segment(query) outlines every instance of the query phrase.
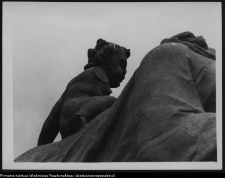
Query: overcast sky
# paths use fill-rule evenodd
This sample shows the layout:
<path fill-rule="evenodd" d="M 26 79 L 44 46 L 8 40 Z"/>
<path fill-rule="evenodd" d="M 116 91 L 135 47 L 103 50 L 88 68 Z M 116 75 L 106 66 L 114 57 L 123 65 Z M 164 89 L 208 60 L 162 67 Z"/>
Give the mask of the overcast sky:
<path fill-rule="evenodd" d="M 83 71 L 83 67 L 87 62 L 87 49 L 95 47 L 97 39 L 101 38 L 125 47 L 131 50 L 131 55 L 128 61 L 127 74 L 125 79 L 120 87 L 112 90 L 112 96 L 118 97 L 124 87 L 127 83 L 145 55 L 152 49 L 160 44 L 164 38 L 168 38 L 181 32 L 190 31 L 196 36 L 202 35 L 206 40 L 209 47 L 215 48 L 218 44 L 218 35 L 221 31 L 220 3 L 163 3 L 103 3 L 39 2 L 4 2 L 3 5 L 3 59 L 12 64 L 13 92 L 13 118 L 14 158 L 37 145 L 37 140 L 43 124 L 50 111 L 63 92 L 68 82 L 74 77 Z M 60 135 L 56 140 L 60 140 Z"/>

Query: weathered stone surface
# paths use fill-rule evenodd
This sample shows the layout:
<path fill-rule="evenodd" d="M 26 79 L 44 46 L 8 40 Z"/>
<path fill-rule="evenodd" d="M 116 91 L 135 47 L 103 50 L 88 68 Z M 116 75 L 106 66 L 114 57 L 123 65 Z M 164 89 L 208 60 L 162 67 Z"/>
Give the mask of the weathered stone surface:
<path fill-rule="evenodd" d="M 197 36 L 197 38 L 193 33 L 186 31 L 188 32 L 183 32 L 176 35 L 170 38 L 167 38 L 161 41 L 161 44 L 167 43 L 176 42 L 184 44 L 190 48 L 192 50 L 197 53 L 212 59 L 215 60 L 215 49 L 214 51 L 211 47 L 210 49 L 207 44 L 205 39 L 201 36 Z"/>
<path fill-rule="evenodd" d="M 217 157 L 216 129 L 215 71 L 215 61 L 205 56 L 195 52 L 188 46 L 181 43 L 172 42 L 163 44 L 153 49 L 146 55 L 119 97 L 113 105 L 98 116 L 77 133 L 61 141 L 33 148 L 15 159 L 16 162 L 122 162 L 132 161 L 136 162 L 145 161 L 151 162 L 166 161 L 216 161 Z"/>
<path fill-rule="evenodd" d="M 98 39 L 95 48 L 88 50 L 88 64 L 84 66 L 84 71 L 70 81 L 67 86 L 63 93 L 59 99 L 52 108 L 50 113 L 44 123 L 39 136 L 38 141 L 38 146 L 48 144 L 53 142 L 59 132 L 63 139 L 76 133 L 81 129 L 89 122 L 101 113 L 107 109 L 112 106 L 116 99 L 111 96 L 107 96 L 112 92 L 110 88 L 117 88 L 124 79 L 126 74 L 127 59 L 130 55 L 130 50 L 113 43 L 104 41 L 103 39 Z"/>

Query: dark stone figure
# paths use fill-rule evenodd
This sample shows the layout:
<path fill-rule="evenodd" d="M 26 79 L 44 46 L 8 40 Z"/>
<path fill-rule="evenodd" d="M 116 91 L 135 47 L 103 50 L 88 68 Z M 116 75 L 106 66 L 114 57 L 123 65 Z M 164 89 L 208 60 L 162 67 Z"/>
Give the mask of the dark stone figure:
<path fill-rule="evenodd" d="M 96 117 L 80 131 L 58 142 L 36 147 L 27 151 L 16 159 L 15 162 L 173 162 L 208 161 L 217 162 L 216 102 L 215 53 L 212 53 L 213 49 L 206 49 L 194 43 L 194 37 L 187 32 L 184 36 L 192 36 L 193 42 L 184 41 L 184 38 L 176 41 L 168 41 L 150 50 L 148 54 L 144 57 L 140 64 L 118 98 L 112 106 L 104 111 Z"/>
<path fill-rule="evenodd" d="M 44 124 L 39 137 L 38 142 L 38 146 L 46 144 L 53 142 L 59 131 L 63 139 L 77 132 L 98 115 L 102 112 L 108 108 L 112 106 L 116 99 L 116 98 L 108 95 L 112 92 L 110 88 L 114 88 L 119 87 L 121 83 L 125 77 L 127 64 L 127 59 L 130 55 L 130 50 L 115 44 L 107 42 L 103 39 L 99 39 L 94 49 L 88 49 L 88 64 L 84 68 L 85 71 L 80 74 L 76 77 L 71 80 L 67 86 L 66 89 L 60 98 L 56 103 L 52 109 Z"/>

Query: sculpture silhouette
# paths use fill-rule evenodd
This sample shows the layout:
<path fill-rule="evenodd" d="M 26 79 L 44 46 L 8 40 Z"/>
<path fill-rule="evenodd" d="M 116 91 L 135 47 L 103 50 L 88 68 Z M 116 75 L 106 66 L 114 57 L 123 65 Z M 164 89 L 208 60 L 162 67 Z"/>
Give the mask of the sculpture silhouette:
<path fill-rule="evenodd" d="M 108 108 L 112 106 L 116 99 L 116 98 L 108 95 L 112 92 L 110 88 L 114 88 L 119 87 L 124 78 L 126 73 L 127 59 L 130 55 L 130 50 L 115 44 L 107 42 L 103 39 L 99 39 L 94 49 L 88 49 L 88 64 L 84 67 L 85 71 L 80 74 L 76 77 L 71 80 L 60 98 L 56 103 L 52 109 L 43 126 L 38 140 L 38 146 L 45 144 L 52 143 L 57 135 L 59 131 L 63 139 L 77 132 L 98 115 L 102 112 Z"/>
<path fill-rule="evenodd" d="M 14 162 L 161 162 L 213 161 L 217 161 L 216 111 L 216 104 L 215 55 L 212 53 L 213 49 L 208 48 L 207 50 L 193 43 L 180 40 L 176 42 L 173 41 L 162 44 L 149 51 L 149 53 L 145 56 L 118 98 L 112 106 L 104 111 L 77 133 L 58 142 L 33 148 L 29 150 L 17 158 Z"/>

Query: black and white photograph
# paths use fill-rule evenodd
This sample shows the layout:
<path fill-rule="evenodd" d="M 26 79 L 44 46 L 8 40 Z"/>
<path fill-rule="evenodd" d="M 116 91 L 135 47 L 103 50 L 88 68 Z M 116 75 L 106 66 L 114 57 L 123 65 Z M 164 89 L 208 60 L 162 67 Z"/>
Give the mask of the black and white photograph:
<path fill-rule="evenodd" d="M 14 2 L 4 2 L 2 9 L 3 18 L 3 68 L 3 106 L 2 129 L 2 168 L 17 170 L 157 170 L 222 170 L 222 16 L 221 3 L 217 2 Z"/>

